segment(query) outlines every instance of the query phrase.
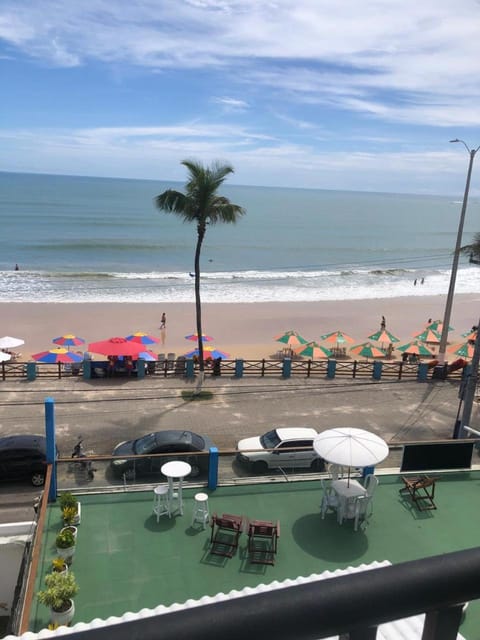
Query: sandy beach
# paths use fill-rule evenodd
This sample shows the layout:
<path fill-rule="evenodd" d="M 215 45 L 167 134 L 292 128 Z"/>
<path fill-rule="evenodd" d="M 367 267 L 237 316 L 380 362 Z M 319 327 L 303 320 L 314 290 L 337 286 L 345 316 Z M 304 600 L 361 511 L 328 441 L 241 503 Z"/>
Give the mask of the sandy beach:
<path fill-rule="evenodd" d="M 318 340 L 321 335 L 336 330 L 341 330 L 351 335 L 357 343 L 365 342 L 368 336 L 379 329 L 382 315 L 386 317 L 386 327 L 403 342 L 409 341 L 415 333 L 422 330 L 428 319 L 443 319 L 445 296 L 347 301 L 295 303 L 202 304 L 202 321 L 204 332 L 214 337 L 213 345 L 229 353 L 233 358 L 262 359 L 274 354 L 282 345 L 274 341 L 274 336 L 292 328 L 309 340 Z M 191 303 L 160 304 L 102 303 L 0 303 L 1 325 L 0 333 L 25 339 L 25 345 L 18 349 L 22 354 L 22 360 L 28 360 L 32 354 L 51 348 L 53 338 L 70 332 L 82 337 L 88 342 L 100 340 L 115 336 L 124 336 L 137 331 L 144 331 L 160 338 L 160 319 L 163 311 L 167 317 L 165 342 L 153 346 L 155 352 L 174 352 L 180 356 L 196 345 L 184 339 L 185 335 L 195 332 L 195 305 Z M 478 323 L 480 295 L 456 295 L 450 323 L 454 328 L 449 337 L 449 343 L 462 342 L 461 334 L 469 330 L 471 326 Z"/>

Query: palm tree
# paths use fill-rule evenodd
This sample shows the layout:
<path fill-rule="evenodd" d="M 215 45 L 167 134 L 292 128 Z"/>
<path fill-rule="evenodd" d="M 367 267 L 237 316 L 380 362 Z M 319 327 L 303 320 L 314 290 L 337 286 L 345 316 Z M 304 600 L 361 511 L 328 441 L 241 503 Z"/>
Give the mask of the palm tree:
<path fill-rule="evenodd" d="M 464 254 L 469 255 L 471 262 L 478 264 L 480 263 L 480 232 L 476 232 L 473 238 L 473 242 L 460 248 L 460 251 Z"/>
<path fill-rule="evenodd" d="M 187 168 L 189 175 L 185 193 L 170 189 L 157 196 L 155 200 L 157 208 L 168 213 L 173 213 L 187 222 L 195 222 L 197 226 L 197 239 L 194 263 L 196 315 L 196 326 L 198 338 L 199 364 L 199 376 L 196 393 L 200 392 L 204 378 L 204 368 L 200 288 L 200 257 L 202 244 L 206 233 L 207 224 L 226 223 L 235 223 L 241 215 L 246 213 L 244 209 L 238 205 L 232 203 L 225 197 L 218 195 L 217 191 L 228 175 L 234 171 L 230 165 L 215 162 L 209 167 L 192 160 L 185 160 L 181 163 Z"/>

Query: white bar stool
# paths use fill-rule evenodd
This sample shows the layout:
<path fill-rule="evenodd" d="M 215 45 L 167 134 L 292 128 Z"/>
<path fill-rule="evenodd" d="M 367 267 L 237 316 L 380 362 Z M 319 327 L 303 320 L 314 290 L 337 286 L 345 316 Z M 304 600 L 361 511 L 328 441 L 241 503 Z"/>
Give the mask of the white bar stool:
<path fill-rule="evenodd" d="M 167 515 L 171 518 L 171 511 L 169 498 L 168 493 L 169 493 L 169 489 L 168 485 L 160 485 L 154 488 L 154 499 L 153 512 L 157 518 L 157 523 L 159 522 L 159 518 L 163 515 Z"/>
<path fill-rule="evenodd" d="M 192 518 L 192 527 L 197 522 L 201 524 L 204 529 L 209 520 L 209 516 L 208 495 L 205 493 L 197 493 L 194 497 L 194 506 Z"/>

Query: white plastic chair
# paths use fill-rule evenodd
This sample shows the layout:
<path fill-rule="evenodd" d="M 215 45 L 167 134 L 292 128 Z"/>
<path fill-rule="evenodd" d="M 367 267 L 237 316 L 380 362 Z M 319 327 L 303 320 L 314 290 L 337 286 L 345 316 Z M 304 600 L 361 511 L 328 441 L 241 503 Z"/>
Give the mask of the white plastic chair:
<path fill-rule="evenodd" d="M 339 500 L 337 495 L 332 487 L 323 479 L 321 479 L 321 484 L 323 491 L 323 495 L 321 505 L 321 518 L 324 519 L 327 511 L 331 509 L 336 511 L 339 505 Z"/>
<path fill-rule="evenodd" d="M 377 488 L 379 483 L 378 479 L 375 475 L 371 474 L 370 474 L 366 476 L 365 482 L 366 496 L 369 497 L 373 497 L 374 494 Z"/>
<path fill-rule="evenodd" d="M 333 463 L 328 465 L 328 471 L 332 480 L 336 480 L 341 479 L 344 477 L 345 473 L 344 468 L 341 466 Z"/>
<path fill-rule="evenodd" d="M 354 530 L 357 531 L 361 519 L 366 525 L 373 512 L 373 496 L 378 486 L 379 482 L 377 477 L 369 473 L 365 480 L 365 484 L 366 494 L 363 496 L 359 496 L 355 501 L 355 509 Z"/>

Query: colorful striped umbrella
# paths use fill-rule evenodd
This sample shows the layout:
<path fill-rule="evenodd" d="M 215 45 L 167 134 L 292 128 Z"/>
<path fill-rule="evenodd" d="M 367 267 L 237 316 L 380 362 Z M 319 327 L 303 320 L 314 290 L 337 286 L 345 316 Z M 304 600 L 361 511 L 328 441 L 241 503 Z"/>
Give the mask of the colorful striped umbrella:
<path fill-rule="evenodd" d="M 396 348 L 400 351 L 409 354 L 413 354 L 423 356 L 433 356 L 433 354 L 428 348 L 428 347 L 421 342 L 417 340 L 413 341 Z"/>
<path fill-rule="evenodd" d="M 203 354 L 205 359 L 210 357 L 214 359 L 219 358 L 226 359 L 230 358 L 230 354 L 227 353 L 213 347 L 209 346 L 205 346 L 203 349 Z M 197 348 L 184 355 L 187 358 L 199 357 L 199 349 Z"/>
<path fill-rule="evenodd" d="M 438 332 L 441 334 L 443 330 L 443 321 L 441 320 L 435 320 L 427 325 L 427 328 Z M 448 331 L 451 331 L 455 328 L 449 325 Z"/>
<path fill-rule="evenodd" d="M 385 352 L 369 342 L 367 342 L 355 346 L 350 349 L 350 352 L 356 355 L 361 356 L 367 358 L 376 358 L 385 357 Z"/>
<path fill-rule="evenodd" d="M 391 333 L 385 329 L 382 329 L 371 335 L 367 337 L 370 338 L 368 339 L 382 343 L 393 343 L 400 342 L 400 339 L 395 336 Z"/>
<path fill-rule="evenodd" d="M 448 348 L 448 351 L 456 355 L 463 357 L 469 358 L 469 359 L 473 358 L 473 355 L 475 347 L 473 343 L 465 342 L 467 343 L 454 345 Z"/>
<path fill-rule="evenodd" d="M 353 343 L 356 341 L 352 337 L 345 333 L 341 331 L 335 331 L 330 333 L 322 335 L 319 340 L 325 341 L 331 343 L 335 343 L 339 344 L 344 343 Z"/>
<path fill-rule="evenodd" d="M 298 347 L 294 350 L 297 355 L 307 357 L 311 359 L 328 358 L 332 356 L 332 352 L 327 348 L 318 344 L 317 342 L 311 341 L 302 346 Z"/>
<path fill-rule="evenodd" d="M 477 338 L 478 331 L 474 330 L 475 331 L 470 331 L 466 333 L 462 334 L 462 337 L 465 337 L 467 341 L 471 342 L 475 342 Z"/>
<path fill-rule="evenodd" d="M 439 332 L 429 327 L 425 330 L 414 335 L 415 339 L 428 344 L 428 343 L 439 344 L 441 340 L 441 336 Z"/>
<path fill-rule="evenodd" d="M 158 359 L 158 355 L 150 350 L 147 350 L 143 351 L 138 354 L 138 358 L 141 358 L 146 361 L 157 361 Z"/>
<path fill-rule="evenodd" d="M 198 342 L 198 333 L 195 333 L 185 336 L 185 339 L 193 341 Z M 209 342 L 214 340 L 214 338 L 205 334 L 202 334 L 201 339 L 202 342 Z"/>
<path fill-rule="evenodd" d="M 143 332 L 137 332 L 130 335 L 125 338 L 127 341 L 132 342 L 139 344 L 144 345 L 154 344 L 159 342 L 159 339 L 153 336 Z"/>
<path fill-rule="evenodd" d="M 65 335 L 55 338 L 52 342 L 61 346 L 66 346 L 68 347 L 73 346 L 77 346 L 85 343 L 84 339 L 74 335 L 75 334 L 65 334 Z"/>
<path fill-rule="evenodd" d="M 293 349 L 300 346 L 308 343 L 308 340 L 302 337 L 298 332 L 293 330 L 290 330 L 285 332 L 274 337 L 274 340 L 281 342 L 287 345 Z"/>
<path fill-rule="evenodd" d="M 33 359 L 38 362 L 49 363 L 62 363 L 83 362 L 83 356 L 69 351 L 63 347 L 59 347 L 54 349 L 42 352 L 32 355 Z"/>

